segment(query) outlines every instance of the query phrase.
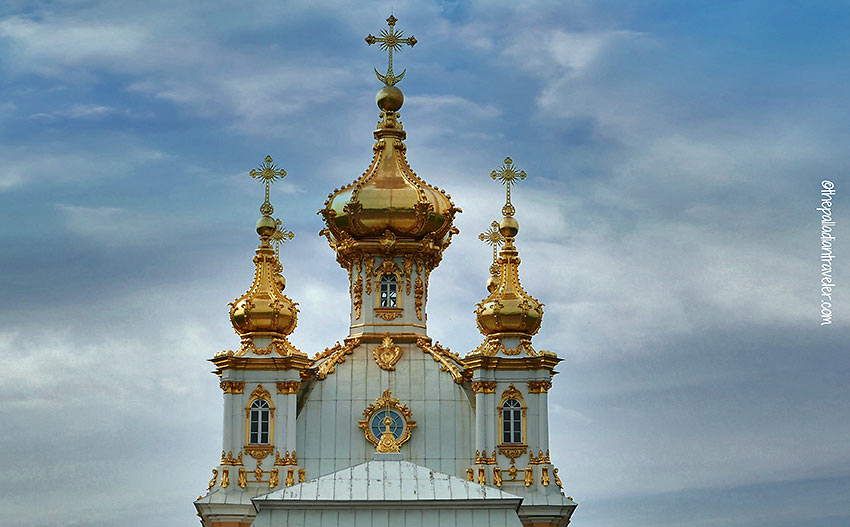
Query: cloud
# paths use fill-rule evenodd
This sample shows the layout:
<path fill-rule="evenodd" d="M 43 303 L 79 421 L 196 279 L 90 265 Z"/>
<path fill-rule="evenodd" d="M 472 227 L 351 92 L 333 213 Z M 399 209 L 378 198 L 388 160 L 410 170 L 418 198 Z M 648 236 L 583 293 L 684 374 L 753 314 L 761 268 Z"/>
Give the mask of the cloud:
<path fill-rule="evenodd" d="M 108 106 L 92 104 L 76 104 L 64 109 L 42 113 L 37 113 L 30 115 L 30 119 L 46 119 L 50 120 L 59 119 L 96 119 L 105 117 L 115 112 L 115 108 Z"/>

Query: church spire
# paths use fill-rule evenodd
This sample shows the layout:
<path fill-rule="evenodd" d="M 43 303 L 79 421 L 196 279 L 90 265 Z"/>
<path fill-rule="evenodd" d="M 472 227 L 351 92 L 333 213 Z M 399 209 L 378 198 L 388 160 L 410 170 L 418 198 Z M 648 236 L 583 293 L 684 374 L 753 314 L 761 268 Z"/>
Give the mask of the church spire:
<path fill-rule="evenodd" d="M 520 258 L 515 242 L 519 229 L 519 223 L 515 218 L 516 208 L 511 202 L 511 187 L 526 178 L 526 173 L 516 168 L 508 156 L 500 168 L 491 172 L 491 179 L 500 181 L 506 188 L 506 200 L 502 210 L 504 216 L 499 223 L 493 222 L 490 230 L 480 235 L 481 239 L 493 245 L 495 251 L 499 245 L 504 244 L 491 270 L 491 277 L 488 281 L 489 296 L 477 304 L 476 317 L 478 327 L 486 340 L 472 354 L 494 355 L 498 354 L 517 355 L 523 352 L 530 356 L 538 355 L 531 345 L 531 337 L 540 329 L 543 313 L 543 304 L 524 290 L 520 284 L 519 271 Z"/>
<path fill-rule="evenodd" d="M 428 275 L 439 264 L 443 252 L 458 231 L 453 225 L 454 216 L 459 210 L 446 192 L 425 182 L 411 168 L 406 159 L 405 131 L 399 118 L 404 96 L 396 86 L 407 70 L 396 76 L 393 70 L 393 53 L 402 49 L 402 43 L 412 46 L 417 43 L 414 37 L 403 38 L 402 32 L 395 29 L 396 17 L 387 18 L 390 30 L 382 30 L 380 38 L 370 35 L 365 38 L 368 44 L 380 43 L 382 49 L 389 53 L 387 75 L 376 74 L 384 84 L 376 96 L 376 103 L 381 111 L 377 128 L 373 133 L 375 140 L 371 165 L 362 175 L 351 183 L 331 193 L 320 212 L 327 227 L 320 232 L 326 236 L 339 264 L 349 272 L 351 300 L 351 335 L 425 335 Z"/>
<path fill-rule="evenodd" d="M 279 259 L 279 245 L 295 235 L 283 227 L 281 220 L 273 218 L 274 208 L 270 202 L 270 185 L 286 176 L 286 172 L 275 165 L 271 156 L 267 156 L 260 167 L 250 171 L 250 176 L 263 182 L 265 186 L 265 199 L 260 208 L 261 216 L 255 227 L 260 239 L 254 260 L 255 273 L 252 285 L 245 293 L 230 304 L 230 317 L 234 329 L 242 338 L 242 346 L 236 355 L 244 355 L 250 351 L 259 354 L 267 354 L 272 346 L 280 356 L 302 355 L 286 338 L 294 330 L 297 323 L 297 304 L 282 293 L 286 283 L 282 275 L 283 269 Z"/>

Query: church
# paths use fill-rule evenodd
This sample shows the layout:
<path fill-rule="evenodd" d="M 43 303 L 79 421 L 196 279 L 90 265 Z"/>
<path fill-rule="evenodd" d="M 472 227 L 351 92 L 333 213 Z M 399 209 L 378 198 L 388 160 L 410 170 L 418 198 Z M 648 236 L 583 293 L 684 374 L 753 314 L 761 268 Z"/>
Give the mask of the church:
<path fill-rule="evenodd" d="M 395 28 L 397 19 L 391 15 L 379 36 L 366 36 L 367 45 L 378 44 L 389 56 L 387 74 L 375 73 L 384 85 L 375 97 L 380 111 L 371 163 L 361 176 L 330 193 L 320 212 L 326 227 L 321 232 L 350 281 L 350 332 L 325 349 L 299 350 L 287 339 L 297 327 L 297 299 L 287 298 L 279 247 L 293 236 L 274 215 L 269 186 L 287 174 L 269 157 L 249 175 L 266 186 L 256 231 L 259 236 L 253 284 L 230 304 L 230 320 L 241 341 L 238 349 L 219 352 L 211 359 L 223 393 L 223 432 L 221 458 L 214 462 L 206 493 L 193 502 L 204 527 L 353 526 L 436 526 L 565 527 L 577 505 L 565 494 L 559 469 L 551 463 L 549 448 L 548 395 L 560 358 L 553 352 L 536 349 L 532 341 L 542 324 L 543 304 L 520 286 L 519 213 L 511 202 L 511 188 L 527 176 L 508 158 L 485 179 L 505 186 L 506 196 L 501 219 L 479 236 L 494 248 L 485 297 L 474 307 L 481 345 L 457 354 L 427 333 L 429 279 L 458 230 L 452 223 L 460 210 L 444 190 L 428 185 L 406 161 L 406 133 L 398 116 L 405 97 L 396 85 L 405 75 L 393 72 L 393 53 L 418 42 Z"/>

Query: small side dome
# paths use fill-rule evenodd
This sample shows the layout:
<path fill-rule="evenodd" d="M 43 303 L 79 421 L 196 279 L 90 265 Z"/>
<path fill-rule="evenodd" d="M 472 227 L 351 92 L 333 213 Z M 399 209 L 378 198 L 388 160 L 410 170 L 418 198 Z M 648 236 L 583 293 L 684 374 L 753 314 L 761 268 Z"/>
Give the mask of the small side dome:
<path fill-rule="evenodd" d="M 275 271 L 281 267 L 269 241 L 275 229 L 275 220 L 265 215 L 258 221 L 257 230 L 261 237 L 261 242 L 254 258 L 256 269 L 253 283 L 246 293 L 230 303 L 230 317 L 234 330 L 241 335 L 259 332 L 275 333 L 288 336 L 297 325 L 297 304 L 282 293 L 283 278 Z"/>

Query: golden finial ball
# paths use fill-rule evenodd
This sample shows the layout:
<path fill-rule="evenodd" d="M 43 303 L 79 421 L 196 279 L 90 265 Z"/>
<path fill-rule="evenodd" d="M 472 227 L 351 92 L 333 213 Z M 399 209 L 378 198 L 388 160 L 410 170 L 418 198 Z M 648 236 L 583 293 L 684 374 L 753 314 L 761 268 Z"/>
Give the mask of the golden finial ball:
<path fill-rule="evenodd" d="M 518 232 L 519 227 L 518 222 L 514 217 L 506 216 L 500 221 L 499 226 L 499 231 L 503 236 L 508 237 L 515 237 Z"/>
<path fill-rule="evenodd" d="M 269 216 L 264 215 L 257 221 L 256 225 L 256 229 L 257 233 L 261 236 L 272 236 L 276 229 L 276 224 L 274 219 Z"/>
<path fill-rule="evenodd" d="M 490 276 L 487 281 L 486 285 L 488 292 L 492 293 L 498 288 L 499 284 L 499 278 L 495 276 Z"/>
<path fill-rule="evenodd" d="M 399 110 L 402 106 L 404 101 L 404 96 L 400 89 L 394 86 L 385 86 L 376 94 L 376 101 L 377 105 L 381 110 L 394 112 Z"/>

